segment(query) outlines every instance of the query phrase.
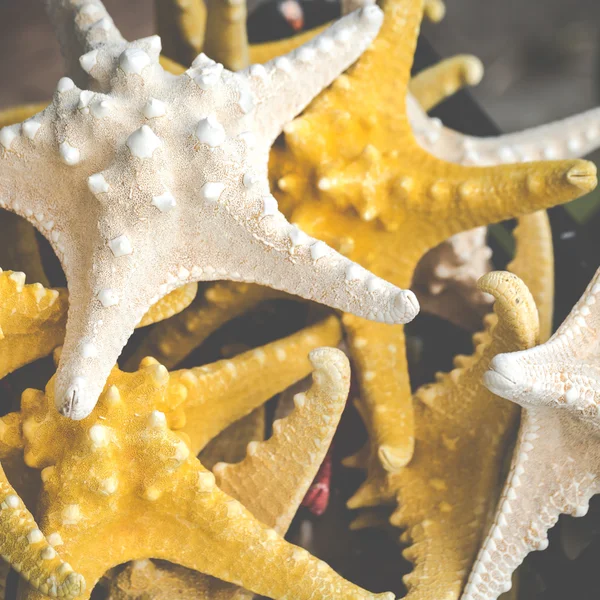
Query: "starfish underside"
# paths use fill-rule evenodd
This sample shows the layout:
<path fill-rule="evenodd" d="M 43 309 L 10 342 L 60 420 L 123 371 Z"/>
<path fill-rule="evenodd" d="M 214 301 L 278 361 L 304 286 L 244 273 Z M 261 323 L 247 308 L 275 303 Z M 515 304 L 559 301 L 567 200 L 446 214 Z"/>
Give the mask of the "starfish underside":
<path fill-rule="evenodd" d="M 518 411 L 487 390 L 482 383 L 482 376 L 494 356 L 505 348 L 529 348 L 537 341 L 538 317 L 535 301 L 540 300 L 540 322 L 544 331 L 548 331 L 552 321 L 551 300 L 554 288 L 551 231 L 546 213 L 539 212 L 521 218 L 515 232 L 518 253 L 509 268 L 514 274 L 487 274 L 480 284 L 482 289 L 496 298 L 496 314 L 486 316 L 486 330 L 474 336 L 475 352 L 472 357 L 460 356 L 455 359 L 456 370 L 438 377 L 436 383 L 421 387 L 413 397 L 416 427 L 416 450 L 412 462 L 397 474 L 387 474 L 370 458 L 368 449 L 346 461 L 347 466 L 368 468 L 368 479 L 349 502 L 350 508 L 363 508 L 353 528 L 380 526 L 387 523 L 390 508 L 396 508 L 390 520 L 392 524 L 406 530 L 400 539 L 409 545 L 404 555 L 415 564 L 414 571 L 404 579 L 409 587 L 409 598 L 416 600 L 458 600 L 488 523 L 489 515 L 499 494 L 500 477 L 509 439 L 514 432 Z M 530 291 L 515 274 L 521 275 L 530 286 Z"/>
<path fill-rule="evenodd" d="M 79 90 L 70 79 L 61 79 L 52 104 L 32 120 L 0 130 L 2 195 L 0 205 L 29 219 L 49 239 L 63 266 L 71 293 L 66 340 L 57 376 L 56 406 L 67 416 L 81 419 L 91 412 L 108 374 L 134 328 L 152 304 L 174 288 L 193 281 L 223 279 L 257 282 L 384 322 L 407 322 L 419 311 L 414 295 L 382 280 L 288 223 L 269 192 L 266 169 L 268 150 L 283 125 L 361 54 L 381 26 L 381 11 L 373 6 L 346 17 L 310 44 L 276 60 L 241 73 L 228 72 L 202 54 L 185 74 L 175 78 L 159 66 L 160 39 L 156 37 L 125 43 L 99 0 L 53 0 L 47 4 L 74 77 L 95 91 Z"/>
<path fill-rule="evenodd" d="M 493 521 L 471 573 L 463 600 L 494 600 L 511 585 L 511 575 L 528 553 L 546 548 L 548 544 L 547 533 L 563 513 L 579 516 L 586 514 L 591 496 L 600 492 L 600 457 L 598 453 L 598 408 L 600 401 L 600 361 L 598 357 L 600 289 L 600 271 L 598 271 L 581 298 L 565 321 L 547 342 L 531 350 L 499 355 L 492 361 L 484 379 L 486 386 L 495 393 L 524 407 L 522 421 L 509 475 Z"/>

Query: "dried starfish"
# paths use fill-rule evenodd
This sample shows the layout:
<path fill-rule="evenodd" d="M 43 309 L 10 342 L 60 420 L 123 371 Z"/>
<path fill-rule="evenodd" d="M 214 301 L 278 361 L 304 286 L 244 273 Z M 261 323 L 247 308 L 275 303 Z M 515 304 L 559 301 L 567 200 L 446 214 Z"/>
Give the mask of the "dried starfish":
<path fill-rule="evenodd" d="M 38 506 L 42 529 L 60 535 L 62 555 L 79 568 L 91 587 L 107 569 L 127 561 L 153 556 L 195 569 L 276 599 L 291 596 L 300 600 L 339 598 L 394 598 L 389 594 L 371 594 L 341 579 L 324 563 L 286 542 L 275 532 L 252 516 L 243 506 L 216 486 L 214 477 L 192 454 L 176 424 L 187 411 L 180 398 L 172 399 L 168 371 L 160 365 L 151 364 L 132 375 L 113 370 L 106 389 L 92 415 L 81 422 L 65 419 L 53 410 L 53 381 L 47 386 L 46 393 L 29 390 L 23 396 L 21 412 L 25 442 L 25 459 L 30 466 L 42 470 L 43 489 Z M 337 396 L 347 392 L 348 378 L 342 376 L 330 351 L 326 350 L 319 368 L 325 390 L 335 386 Z M 36 592 L 26 591 L 22 598 L 29 600 L 40 597 Z M 245 475 L 250 490 L 256 484 Z M 265 450 L 257 449 L 257 461 Z M 181 535 L 186 537 L 186 544 L 180 544 Z"/>
<path fill-rule="evenodd" d="M 406 529 L 401 540 L 411 544 L 404 555 L 415 563 L 414 571 L 404 579 L 410 589 L 409 598 L 416 600 L 457 600 L 463 590 L 470 567 L 473 563 L 500 488 L 500 474 L 507 447 L 507 440 L 513 432 L 518 414 L 516 407 L 508 406 L 484 387 L 482 377 L 494 355 L 504 348 L 530 347 L 537 341 L 538 319 L 534 299 L 541 299 L 540 320 L 545 331 L 549 329 L 552 319 L 551 305 L 546 300 L 553 290 L 552 263 L 548 261 L 552 246 L 550 226 L 545 213 L 540 212 L 521 218 L 515 233 L 517 244 L 517 257 L 508 267 L 531 284 L 532 295 L 517 276 L 509 273 L 486 275 L 482 280 L 482 288 L 496 297 L 495 315 L 485 317 L 486 330 L 474 336 L 475 354 L 469 357 L 457 357 L 455 370 L 448 374 L 438 375 L 436 383 L 421 387 L 414 396 L 417 448 L 412 462 L 399 473 L 388 475 L 370 465 L 369 478 L 348 504 L 353 507 L 370 507 L 365 514 L 361 514 L 352 527 L 379 526 L 386 521 L 386 504 L 396 508 L 391 520 L 394 525 Z M 365 466 L 369 459 L 368 450 L 364 454 L 352 458 L 350 466 Z M 538 240 L 537 245 L 532 247 L 532 240 Z"/>
<path fill-rule="evenodd" d="M 510 587 L 511 574 L 529 552 L 546 548 L 548 544 L 547 533 L 563 512 L 580 517 L 587 512 L 590 497 L 600 491 L 597 438 L 600 379 L 598 372 L 599 311 L 600 275 L 598 271 L 581 298 L 562 325 L 546 343 L 527 351 L 500 355 L 494 358 L 484 378 L 485 385 L 495 393 L 524 407 L 519 435 L 510 472 L 492 524 L 473 568 L 463 600 L 491 600 Z"/>
<path fill-rule="evenodd" d="M 0 130 L 2 198 L 1 205 L 30 219 L 48 237 L 62 264 L 70 286 L 70 310 L 64 347 L 57 375 L 56 402 L 62 414 L 80 420 L 91 412 L 110 370 L 138 321 L 153 303 L 178 286 L 195 281 L 221 279 L 255 281 L 381 321 L 394 323 L 410 321 L 419 309 L 414 295 L 382 280 L 286 222 L 268 188 L 266 165 L 268 149 L 284 123 L 295 115 L 366 47 L 381 25 L 381 10 L 371 6 L 342 20 L 308 46 L 266 65 L 237 74 L 226 71 L 202 55 L 185 74 L 175 79 L 159 66 L 160 39 L 155 37 L 128 44 L 121 37 L 99 1 L 51 0 L 48 5 L 69 60 L 84 49 L 79 68 L 102 94 L 79 90 L 69 78 L 60 82 L 52 104 L 32 121 Z M 94 148 L 89 145 L 93 128 Z"/>
<path fill-rule="evenodd" d="M 417 263 L 426 251 L 456 233 L 560 203 L 593 188 L 596 182 L 595 169 L 590 163 L 575 161 L 472 168 L 443 162 L 420 148 L 413 137 L 404 102 L 423 5 L 422 0 L 389 0 L 384 3 L 384 22 L 379 37 L 352 69 L 342 76 L 310 106 L 303 116 L 285 127 L 286 149 L 273 148 L 270 172 L 279 185 L 278 199 L 291 220 L 322 238 L 359 263 L 400 285 L 409 285 Z M 382 465 L 389 471 L 397 471 L 411 459 L 415 440 L 402 327 L 382 327 L 348 315 L 343 319 L 350 341 L 350 350 L 357 369 L 372 444 Z"/>
<path fill-rule="evenodd" d="M 0 271 L 0 379 L 18 368 L 47 355 L 62 342 L 67 315 L 67 296 L 64 290 L 48 290 L 38 283 L 25 285 L 25 274 L 21 272 Z"/>
<path fill-rule="evenodd" d="M 315 370 L 312 389 L 295 397 L 295 409 L 288 417 L 276 421 L 275 434 L 270 440 L 261 443 L 253 442 L 248 447 L 248 453 L 242 462 L 234 465 L 221 463 L 215 466 L 217 485 L 240 502 L 263 523 L 281 534 L 287 532 L 290 522 L 324 458 L 344 408 L 349 386 L 349 369 L 347 360 L 341 351 L 321 349 L 311 352 L 310 359 Z M 195 592 L 195 598 L 209 598 L 222 600 L 246 597 L 247 592 L 200 574 L 195 574 L 180 568 L 135 563 L 119 575 L 112 586 L 110 598 L 116 599 L 133 597 L 141 579 L 148 594 L 160 596 L 174 589 Z M 152 579 L 147 576 L 154 572 Z"/>

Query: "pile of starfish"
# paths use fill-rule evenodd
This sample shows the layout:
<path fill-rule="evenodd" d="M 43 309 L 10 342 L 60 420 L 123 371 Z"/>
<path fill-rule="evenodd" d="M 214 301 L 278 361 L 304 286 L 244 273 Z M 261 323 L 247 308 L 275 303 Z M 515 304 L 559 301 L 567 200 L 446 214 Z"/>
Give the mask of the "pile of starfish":
<path fill-rule="evenodd" d="M 19 574 L 19 598 L 87 598 L 100 586 L 111 599 L 160 598 L 339 600 L 395 599 L 395 593 L 372 593 L 339 576 L 327 563 L 283 539 L 304 498 L 318 512 L 324 511 L 331 468 L 329 449 L 349 396 L 352 366 L 358 409 L 369 436 L 362 450 L 344 462 L 365 472 L 364 482 L 347 504 L 357 513 L 351 528 L 381 527 L 397 538 L 415 569 L 404 578 L 411 600 L 494 600 L 510 589 L 514 573 L 527 554 L 547 546 L 547 533 L 562 513 L 585 515 L 591 496 L 600 491 L 600 453 L 595 449 L 600 423 L 600 271 L 562 326 L 551 336 L 554 283 L 552 237 L 545 209 L 579 197 L 596 187 L 595 165 L 577 158 L 600 146 L 600 109 L 521 133 L 482 139 L 455 132 L 427 114 L 438 103 L 484 75 L 480 61 L 467 54 L 448 59 L 410 78 L 421 19 L 441 20 L 445 9 L 440 0 L 383 0 L 380 5 L 347 1 L 338 22 L 279 41 L 251 46 L 246 37 L 246 3 L 223 0 L 156 0 L 161 36 L 125 41 L 100 0 L 45 0 L 68 70 L 47 106 L 22 106 L 0 112 L 0 363 L 2 410 L 0 421 L 0 595 L 10 568 Z M 475 332 L 472 356 L 456 356 L 454 370 L 411 392 L 404 327 L 421 309 Z M 253 318 L 266 305 L 258 327 L 266 330 L 292 302 L 303 299 L 298 330 L 260 344 L 232 343 L 205 365 L 197 358 L 227 324 Z M 516 217 L 516 255 L 505 271 L 492 271 L 485 226 Z M 54 251 L 69 288 L 56 287 L 48 274 Z M 280 394 L 275 420 L 266 419 L 265 403 Z"/>

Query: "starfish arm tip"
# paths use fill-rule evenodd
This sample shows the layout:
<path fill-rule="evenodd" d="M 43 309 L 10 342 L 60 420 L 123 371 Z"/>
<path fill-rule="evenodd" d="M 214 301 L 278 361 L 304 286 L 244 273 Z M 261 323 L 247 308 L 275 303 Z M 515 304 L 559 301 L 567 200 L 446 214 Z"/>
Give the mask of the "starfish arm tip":
<path fill-rule="evenodd" d="M 566 174 L 566 178 L 569 183 L 578 188 L 584 193 L 592 191 L 597 186 L 597 169 L 593 162 L 582 160 L 576 160 L 574 165 L 570 167 Z"/>

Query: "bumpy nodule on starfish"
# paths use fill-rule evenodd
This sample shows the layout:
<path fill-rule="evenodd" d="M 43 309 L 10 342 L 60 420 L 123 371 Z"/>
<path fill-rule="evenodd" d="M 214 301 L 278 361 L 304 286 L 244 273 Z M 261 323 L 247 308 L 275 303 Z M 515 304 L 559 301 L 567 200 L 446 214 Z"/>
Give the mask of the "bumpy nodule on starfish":
<path fill-rule="evenodd" d="M 600 335 L 600 274 L 599 270 L 569 316 L 548 342 L 529 350 L 495 356 L 484 378 L 485 385 L 496 394 L 519 404 L 524 408 L 521 426 L 510 472 L 491 527 L 474 566 L 462 600 L 494 600 L 511 586 L 511 575 L 528 553 L 548 547 L 547 533 L 563 512 L 577 517 L 586 514 L 591 496 L 600 492 L 600 455 L 598 448 L 600 389 L 600 357 L 598 350 Z"/>
<path fill-rule="evenodd" d="M 49 239 L 64 268 L 69 285 L 70 306 L 66 338 L 57 377 L 56 402 L 61 413 L 79 420 L 91 413 L 111 369 L 134 328 L 151 305 L 174 288 L 193 281 L 223 279 L 261 283 L 379 321 L 395 323 L 410 321 L 419 310 L 413 292 L 399 290 L 286 222 L 269 190 L 267 167 L 269 149 L 280 130 L 344 69 L 354 62 L 378 32 L 383 17 L 379 8 L 371 6 L 344 18 L 307 45 L 269 63 L 234 74 L 201 54 L 184 74 L 176 78 L 164 71 L 158 61 L 161 48 L 160 37 L 125 43 L 99 0 L 50 0 L 48 5 L 68 59 L 75 52 L 85 51 L 78 61 L 93 91 L 78 89 L 70 78 L 61 79 L 51 105 L 40 114 L 18 125 L 0 129 L 0 205 L 29 219 Z"/>

